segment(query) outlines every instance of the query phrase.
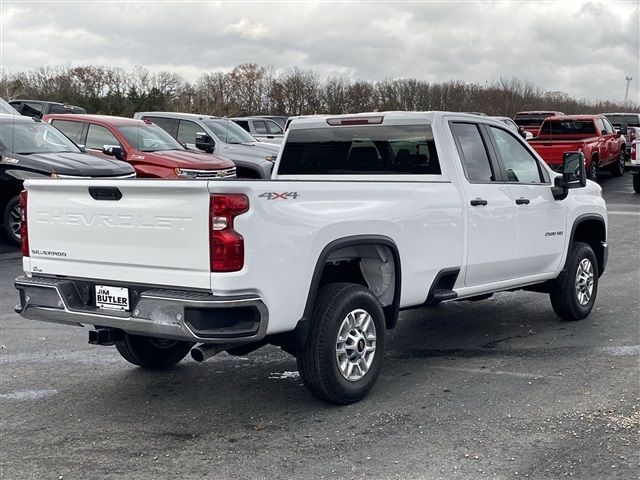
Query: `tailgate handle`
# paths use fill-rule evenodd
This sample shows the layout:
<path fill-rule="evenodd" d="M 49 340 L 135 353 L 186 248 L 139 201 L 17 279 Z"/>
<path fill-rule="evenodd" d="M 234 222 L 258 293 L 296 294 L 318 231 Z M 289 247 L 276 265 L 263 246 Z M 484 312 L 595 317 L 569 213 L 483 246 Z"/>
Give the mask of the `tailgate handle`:
<path fill-rule="evenodd" d="M 120 190 L 116 187 L 89 187 L 89 193 L 92 198 L 96 200 L 100 200 L 117 201 L 122 198 L 122 194 Z"/>

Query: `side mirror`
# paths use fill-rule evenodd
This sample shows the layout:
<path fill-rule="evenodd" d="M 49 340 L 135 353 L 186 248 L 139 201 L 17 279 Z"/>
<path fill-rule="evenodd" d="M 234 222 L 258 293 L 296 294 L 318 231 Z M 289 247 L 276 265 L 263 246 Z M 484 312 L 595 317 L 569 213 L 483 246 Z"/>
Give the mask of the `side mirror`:
<path fill-rule="evenodd" d="M 196 132 L 195 142 L 196 148 L 204 151 L 207 153 L 213 153 L 215 147 L 215 143 L 210 136 L 203 132 Z"/>
<path fill-rule="evenodd" d="M 121 160 L 123 159 L 123 150 L 121 146 L 117 145 L 104 145 L 102 149 L 102 153 L 106 155 L 113 156 L 118 159 Z"/>
<path fill-rule="evenodd" d="M 563 152 L 562 176 L 555 178 L 552 190 L 554 197 L 559 200 L 566 198 L 569 189 L 586 187 L 586 170 L 584 156 L 582 152 Z"/>
<path fill-rule="evenodd" d="M 527 139 L 526 130 L 521 126 L 518 127 L 518 132 L 522 138 L 526 140 Z"/>
<path fill-rule="evenodd" d="M 619 129 L 618 132 L 621 135 L 627 135 L 628 133 L 628 128 L 627 124 L 621 124 Z"/>

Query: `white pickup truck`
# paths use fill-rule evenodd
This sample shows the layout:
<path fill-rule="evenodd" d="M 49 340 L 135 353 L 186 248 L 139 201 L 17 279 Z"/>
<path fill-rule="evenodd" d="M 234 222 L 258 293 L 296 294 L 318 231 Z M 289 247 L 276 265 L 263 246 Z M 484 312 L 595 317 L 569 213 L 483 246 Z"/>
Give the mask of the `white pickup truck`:
<path fill-rule="evenodd" d="M 89 333 L 90 344 L 114 345 L 126 360 L 143 368 L 170 368 L 188 354 L 201 361 L 221 351 L 240 356 L 271 342 L 296 356 L 303 381 L 316 397 L 343 405 L 363 398 L 373 386 L 383 363 L 386 330 L 394 327 L 401 310 L 456 300 L 485 298 L 498 291 L 531 290 L 550 294 L 552 310 L 566 321 L 585 318 L 594 307 L 599 279 L 607 263 L 607 213 L 600 186 L 586 179 L 583 157 L 577 152 L 565 155 L 563 174 L 554 173 L 519 135 L 500 122 L 485 117 L 445 112 L 390 112 L 297 119 L 291 124 L 269 180 L 130 180 L 120 181 L 54 180 L 26 181 L 22 201 L 24 219 L 21 237 L 25 275 L 14 280 L 21 297 L 16 309 L 24 318 L 94 327 Z M 541 302 L 538 314 L 548 316 L 548 308 Z"/>

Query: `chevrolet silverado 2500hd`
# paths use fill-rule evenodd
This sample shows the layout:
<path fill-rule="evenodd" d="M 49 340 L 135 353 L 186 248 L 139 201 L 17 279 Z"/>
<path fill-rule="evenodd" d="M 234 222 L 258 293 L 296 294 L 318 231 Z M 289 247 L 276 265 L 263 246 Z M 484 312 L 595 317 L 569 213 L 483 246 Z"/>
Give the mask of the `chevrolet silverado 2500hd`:
<path fill-rule="evenodd" d="M 498 291 L 526 289 L 550 294 L 552 310 L 565 320 L 586 318 L 594 306 L 599 281 L 607 262 L 607 214 L 599 185 L 586 180 L 583 157 L 579 152 L 566 154 L 563 174 L 554 173 L 516 132 L 488 117 L 442 112 L 391 112 L 296 119 L 290 126 L 270 180 L 190 181 L 27 181 L 22 203 L 25 217 L 22 239 L 24 275 L 14 281 L 21 295 L 17 311 L 26 318 L 94 327 L 89 333 L 90 343 L 115 346 L 125 360 L 145 368 L 164 368 L 179 362 L 189 351 L 197 361 L 222 351 L 241 355 L 270 342 L 297 356 L 302 379 L 315 396 L 335 404 L 361 400 L 373 386 L 383 363 L 386 330 L 395 327 L 400 310 L 454 300 L 484 298 Z M 539 315 L 547 315 L 547 308 L 540 304 Z"/>

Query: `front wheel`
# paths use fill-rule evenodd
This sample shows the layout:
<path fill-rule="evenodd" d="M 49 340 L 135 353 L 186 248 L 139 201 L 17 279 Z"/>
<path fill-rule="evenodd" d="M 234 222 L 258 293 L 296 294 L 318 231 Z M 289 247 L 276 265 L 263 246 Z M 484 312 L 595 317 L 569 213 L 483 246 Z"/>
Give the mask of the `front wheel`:
<path fill-rule="evenodd" d="M 574 242 L 565 264 L 564 273 L 552 288 L 550 295 L 552 307 L 555 313 L 564 320 L 580 320 L 588 316 L 594 306 L 598 288 L 598 267 L 595 255 L 590 245 L 582 242 Z"/>
<path fill-rule="evenodd" d="M 141 336 L 124 333 L 122 337 L 114 342 L 117 350 L 124 359 L 133 364 L 148 369 L 165 369 L 173 366 L 182 360 L 189 352 L 193 345 L 192 343 L 158 338 Z"/>
<path fill-rule="evenodd" d="M 21 211 L 18 194 L 7 202 L 3 215 L 3 226 L 5 235 L 9 241 L 17 245 L 21 244 L 20 243 Z"/>
<path fill-rule="evenodd" d="M 303 348 L 298 352 L 297 361 L 302 380 L 314 396 L 328 402 L 338 404 L 349 404 L 360 400 L 366 396 L 373 386 L 381 370 L 385 349 L 386 326 L 383 312 L 379 302 L 370 290 L 360 285 L 347 283 L 333 283 L 322 288 L 319 293 L 314 308 L 307 340 Z"/>
<path fill-rule="evenodd" d="M 611 170 L 613 176 L 616 177 L 622 177 L 625 171 L 625 163 L 624 156 L 622 152 L 620 152 L 619 157 L 616 162 L 612 165 Z"/>

